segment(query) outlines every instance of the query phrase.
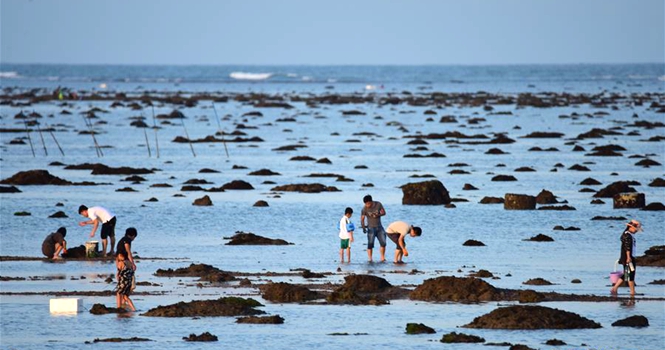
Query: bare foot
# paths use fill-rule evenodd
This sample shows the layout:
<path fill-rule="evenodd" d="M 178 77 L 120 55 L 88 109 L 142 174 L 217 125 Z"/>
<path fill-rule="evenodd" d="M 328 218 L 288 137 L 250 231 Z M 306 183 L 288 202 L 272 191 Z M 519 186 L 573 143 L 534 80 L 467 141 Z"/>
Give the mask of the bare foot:
<path fill-rule="evenodd" d="M 60 256 L 55 256 L 51 259 L 56 260 L 61 260 L 64 259 Z"/>
<path fill-rule="evenodd" d="M 617 290 L 613 288 L 610 290 L 610 294 L 617 294 Z"/>

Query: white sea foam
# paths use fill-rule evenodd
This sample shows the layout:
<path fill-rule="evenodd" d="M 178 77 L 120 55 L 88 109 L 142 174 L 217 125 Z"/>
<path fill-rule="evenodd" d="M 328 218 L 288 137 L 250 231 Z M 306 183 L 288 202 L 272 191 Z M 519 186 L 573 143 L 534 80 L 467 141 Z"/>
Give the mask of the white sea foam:
<path fill-rule="evenodd" d="M 265 80 L 270 78 L 273 74 L 274 73 L 261 73 L 239 72 L 233 72 L 229 75 L 232 79 L 243 80 Z"/>
<path fill-rule="evenodd" d="M 298 74 L 294 73 L 287 73 L 286 76 L 292 78 L 298 77 Z"/>
<path fill-rule="evenodd" d="M 13 71 L 8 71 L 4 72 L 0 71 L 0 78 L 9 79 L 16 79 L 21 77 L 17 72 Z"/>
<path fill-rule="evenodd" d="M 658 80 L 661 81 L 665 81 L 665 75 L 658 77 Z"/>

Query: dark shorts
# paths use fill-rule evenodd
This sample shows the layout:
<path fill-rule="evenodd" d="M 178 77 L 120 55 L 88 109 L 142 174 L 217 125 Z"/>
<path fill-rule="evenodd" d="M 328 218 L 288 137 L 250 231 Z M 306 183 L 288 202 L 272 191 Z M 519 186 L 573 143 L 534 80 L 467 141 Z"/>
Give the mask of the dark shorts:
<path fill-rule="evenodd" d="M 340 247 L 341 249 L 345 249 L 349 248 L 349 245 L 350 239 L 340 239 Z"/>
<path fill-rule="evenodd" d="M 633 267 L 633 270 L 631 271 L 629 264 L 624 264 L 624 273 L 623 277 L 624 281 L 635 282 L 636 265 L 634 261 L 632 263 Z"/>
<path fill-rule="evenodd" d="M 399 244 L 399 240 L 400 234 L 396 233 L 391 233 L 387 235 L 389 239 L 395 243 L 396 245 L 396 250 L 402 250 Z M 406 242 L 404 242 L 404 247 L 406 247 Z"/>
<path fill-rule="evenodd" d="M 107 222 L 102 224 L 101 231 L 101 238 L 103 239 L 107 239 L 110 235 L 110 237 L 114 237 L 115 235 L 116 217 L 113 217 L 112 219 Z"/>

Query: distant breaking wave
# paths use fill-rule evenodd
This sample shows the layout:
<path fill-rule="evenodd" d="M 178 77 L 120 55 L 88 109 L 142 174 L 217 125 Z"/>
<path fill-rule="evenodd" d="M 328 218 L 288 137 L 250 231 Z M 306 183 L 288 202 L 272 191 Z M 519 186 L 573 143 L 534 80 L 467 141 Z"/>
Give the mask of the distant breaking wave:
<path fill-rule="evenodd" d="M 13 71 L 9 71 L 5 72 L 0 71 L 0 78 L 13 79 L 20 78 L 20 76 L 17 72 Z"/>
<path fill-rule="evenodd" d="M 264 80 L 269 79 L 272 75 L 273 77 L 273 73 L 259 73 L 239 72 L 233 72 L 228 75 L 233 79 L 242 80 Z"/>

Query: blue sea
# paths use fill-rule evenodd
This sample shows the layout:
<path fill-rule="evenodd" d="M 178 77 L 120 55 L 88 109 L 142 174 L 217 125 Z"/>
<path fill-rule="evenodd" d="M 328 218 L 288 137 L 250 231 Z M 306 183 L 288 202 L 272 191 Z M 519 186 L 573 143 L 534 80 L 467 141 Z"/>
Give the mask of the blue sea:
<path fill-rule="evenodd" d="M 613 208 L 611 198 L 596 206 L 584 188 L 600 189 L 616 181 L 637 181 L 636 190 L 645 194 L 647 203 L 665 203 L 663 188 L 647 186 L 655 179 L 665 177 L 664 141 L 646 141 L 665 134 L 665 127 L 643 128 L 633 126 L 636 121 L 665 122 L 665 115 L 651 105 L 665 105 L 665 66 L 661 64 L 468 66 L 140 66 L 20 65 L 0 64 L 0 87 L 5 95 L 24 93 L 51 94 L 59 88 L 84 96 L 94 93 L 109 97 L 122 92 L 128 97 L 208 94 L 229 97 L 227 102 L 202 101 L 192 107 L 155 102 L 154 115 L 183 112 L 183 120 L 156 120 L 157 129 L 129 126 L 139 116 L 153 126 L 153 108 L 133 109 L 126 102 L 112 107 L 113 100 L 56 100 L 27 104 L 0 104 L 0 129 L 25 129 L 24 120 L 14 118 L 18 113 L 39 113 L 38 125 L 52 132 L 0 132 L 0 180 L 23 170 L 44 169 L 65 180 L 104 183 L 98 186 L 17 186 L 22 193 L 0 193 L 0 255 L 39 257 L 44 236 L 65 225 L 69 247 L 85 244 L 91 227 L 79 227 L 78 205 L 104 206 L 118 215 L 117 238 L 130 226 L 140 232 L 132 248 L 142 259 L 138 264 L 137 279 L 157 284 L 136 291 L 156 291 L 164 294 L 132 297 L 139 311 L 132 317 L 96 316 L 85 311 L 73 316 L 49 315 L 49 301 L 57 291 L 100 291 L 114 289 L 103 280 L 116 271 L 113 263 L 72 261 L 56 264 L 40 261 L 0 261 L 0 276 L 29 278 L 0 282 L 0 348 L 9 349 L 165 348 L 192 349 L 220 347 L 292 349 L 385 348 L 487 349 L 483 344 L 440 344 L 441 335 L 454 331 L 482 336 L 489 342 L 509 342 L 542 349 L 662 349 L 665 345 L 665 286 L 647 283 L 665 278 L 664 268 L 638 266 L 636 300 L 592 303 L 562 302 L 540 304 L 576 313 L 603 324 L 601 329 L 518 331 L 457 328 L 507 303 L 456 304 L 396 300 L 385 306 L 352 306 L 277 304 L 263 300 L 257 288 L 233 284 L 196 288 L 196 278 L 163 278 L 154 276 L 155 270 L 205 262 L 223 270 L 263 274 L 303 268 L 332 274 L 313 283 L 341 283 L 347 274 L 372 274 L 409 289 L 437 276 L 464 276 L 484 268 L 499 278 L 485 280 L 496 287 L 608 296 L 610 272 L 614 270 L 625 220 L 591 221 L 594 216 L 621 216 L 641 220 L 646 231 L 637 235 L 638 256 L 651 246 L 665 245 L 664 212 Z M 407 239 L 410 254 L 404 266 L 367 262 L 366 238 L 357 232 L 350 264 L 339 264 L 337 226 L 346 206 L 353 207 L 356 227 L 366 193 L 385 206 L 384 226 L 399 219 L 423 227 L 423 237 Z M 584 94 L 597 99 L 615 98 L 614 108 L 585 104 L 546 108 L 493 104 L 493 110 L 456 104 L 419 106 L 370 103 L 309 105 L 294 98 L 337 94 L 372 98 L 419 96 L 435 92 L 476 94 L 484 92 L 510 97 L 520 94 Z M 243 325 L 231 317 L 168 319 L 139 316 L 155 306 L 231 295 L 255 298 L 265 305 L 262 310 L 285 317 L 284 325 Z M 507 193 L 536 195 L 545 188 L 576 211 L 514 211 L 477 203 L 485 196 L 503 197 Z M 455 202 L 456 207 L 403 205 L 400 185 L 428 180 L 414 176 L 430 175 L 442 182 L 453 198 L 469 200 Z M 506 133 L 515 144 L 474 145 L 429 139 L 425 151 L 414 150 L 408 136 L 454 131 L 469 135 Z M 70 165 L 88 163 L 156 169 L 141 185 L 123 181 L 127 176 L 95 175 L 83 170 L 66 170 L 52 162 Z M 202 138 L 220 132 L 241 131 L 264 142 L 234 143 L 175 143 L 175 137 Z M 229 246 L 224 243 L 238 230 L 294 243 L 288 246 Z M 217 187 L 234 180 L 248 181 L 254 189 L 209 193 L 180 191 L 186 180 L 208 180 L 204 188 Z M 257 108 L 233 97 L 253 92 L 279 96 L 295 108 Z M 318 182 L 341 190 L 316 194 L 272 191 L 276 185 Z M 646 315 L 651 326 L 639 329 L 611 327 L 611 322 L 635 315 Z M 627 150 L 618 157 L 587 156 L 593 147 L 618 144 Z M 153 342 L 85 345 L 94 338 L 147 337 Z M 424 323 L 438 332 L 431 335 L 406 335 L 403 328 L 409 322 Z M 84 115 L 93 108 L 102 109 L 91 122 L 104 156 L 97 155 Z M 208 331 L 221 339 L 211 344 L 186 343 L 180 338 Z M 576 141 L 576 137 L 595 128 L 618 131 L 619 135 Z M 265 276 L 249 277 L 255 285 L 270 281 L 307 282 L 298 276 Z M 97 303 L 115 307 L 115 297 L 81 296 L 85 310 Z M 532 132 L 561 132 L 562 138 L 523 138 Z M 336 173 L 354 181 L 306 177 L 315 173 Z M 526 286 L 521 283 L 539 276 L 553 283 L 549 286 Z M 213 207 L 192 206 L 193 200 L 209 194 Z M 329 159 L 332 164 L 290 160 L 297 156 Z M 443 153 L 445 158 L 404 158 L 404 154 L 426 154 Z M 635 166 L 640 157 L 645 157 L 662 164 L 648 167 Z M 516 182 L 492 182 L 494 175 L 515 175 Z M 465 163 L 468 175 L 451 174 L 455 163 Z M 553 242 L 525 241 L 540 233 L 553 237 Z M 566 341 L 567 346 L 554 347 L 543 344 L 552 337 Z M 261 168 L 280 173 L 276 176 L 248 176 Z M 468 238 L 485 242 L 485 247 L 462 246 Z M 580 231 L 554 231 L 556 225 L 579 227 Z M 286 145 L 307 146 L 293 151 L 274 151 Z M 602 185 L 580 185 L 585 178 L 597 179 Z M 453 116 L 457 123 L 439 123 L 441 116 Z M 65 211 L 67 219 L 48 218 L 57 211 Z M 506 155 L 485 154 L 491 148 L 500 148 Z M 534 147 L 559 149 L 551 152 L 528 151 Z M 253 207 L 257 200 L 266 200 L 270 207 Z M 574 165 L 585 165 L 590 171 L 569 170 Z M 386 256 L 391 261 L 394 245 L 389 242 Z M 519 167 L 532 167 L 535 172 L 515 172 Z M 462 190 L 466 183 L 479 188 L 474 191 Z M 344 115 L 349 110 L 361 111 L 363 115 Z M 635 96 L 649 97 L 642 103 L 635 103 Z M 168 182 L 170 189 L 150 186 Z M 128 186 L 137 192 L 116 192 Z M 199 173 L 205 167 L 219 173 Z M 573 152 L 574 144 L 587 151 Z M 24 210 L 30 216 L 14 216 Z"/>

